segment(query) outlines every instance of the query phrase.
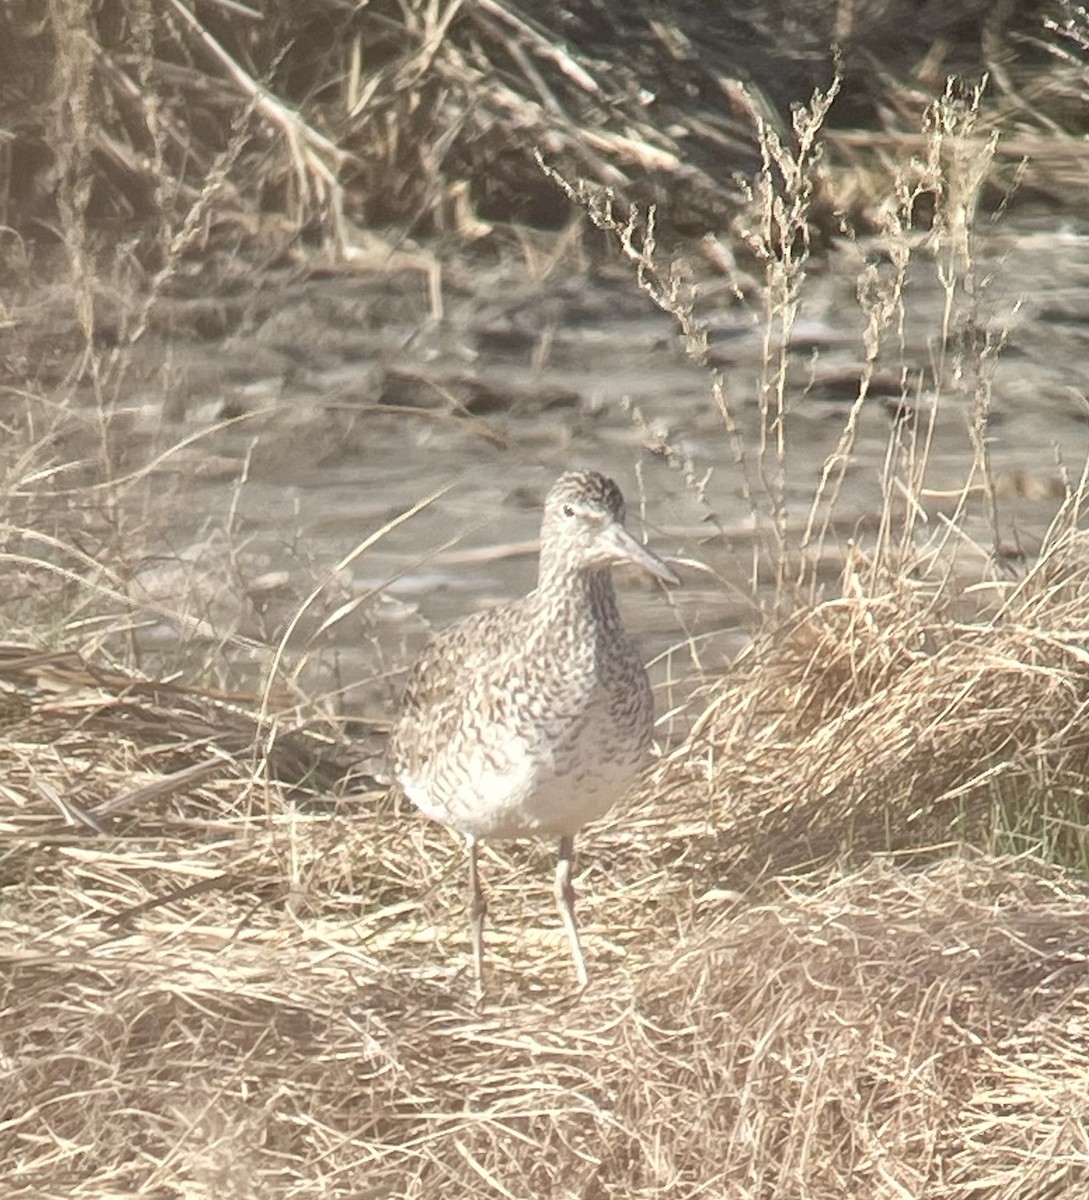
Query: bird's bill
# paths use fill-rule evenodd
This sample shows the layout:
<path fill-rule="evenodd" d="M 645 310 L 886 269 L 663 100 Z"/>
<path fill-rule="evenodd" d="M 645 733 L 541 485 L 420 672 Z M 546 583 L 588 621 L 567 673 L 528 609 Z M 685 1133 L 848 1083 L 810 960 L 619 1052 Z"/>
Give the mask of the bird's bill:
<path fill-rule="evenodd" d="M 632 537 L 624 527 L 615 522 L 600 533 L 601 544 L 611 558 L 616 561 L 627 561 L 633 563 L 664 582 L 675 585 L 681 582 L 675 571 L 660 558 Z"/>

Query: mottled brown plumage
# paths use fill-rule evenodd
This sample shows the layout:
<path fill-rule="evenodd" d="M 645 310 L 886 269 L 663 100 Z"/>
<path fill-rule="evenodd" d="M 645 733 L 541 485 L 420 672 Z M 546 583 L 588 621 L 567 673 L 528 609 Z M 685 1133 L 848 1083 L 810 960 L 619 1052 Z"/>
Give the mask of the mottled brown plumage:
<path fill-rule="evenodd" d="M 642 661 L 621 623 L 610 568 L 617 561 L 632 561 L 667 582 L 678 582 L 674 572 L 624 531 L 625 504 L 616 483 L 595 472 L 568 472 L 553 486 L 544 505 L 538 587 L 520 600 L 464 618 L 438 635 L 415 662 L 406 685 L 402 713 L 391 740 L 390 755 L 393 777 L 425 814 L 462 832 L 468 840 L 474 961 L 478 982 L 482 979 L 484 900 L 477 873 L 476 849 L 479 838 L 559 837 L 556 899 L 571 945 L 580 984 L 588 978 L 574 920 L 571 875 L 574 837 L 584 824 L 606 812 L 636 777 L 650 742 L 654 716 L 651 690 Z"/>

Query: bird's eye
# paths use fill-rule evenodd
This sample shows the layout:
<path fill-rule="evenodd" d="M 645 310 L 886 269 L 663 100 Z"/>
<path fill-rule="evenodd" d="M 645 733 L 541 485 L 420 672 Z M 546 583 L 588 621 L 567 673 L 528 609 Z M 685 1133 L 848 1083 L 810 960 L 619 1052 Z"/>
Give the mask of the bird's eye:
<path fill-rule="evenodd" d="M 575 508 L 570 504 L 564 504 L 562 510 L 564 516 L 570 518 L 575 517 Z"/>

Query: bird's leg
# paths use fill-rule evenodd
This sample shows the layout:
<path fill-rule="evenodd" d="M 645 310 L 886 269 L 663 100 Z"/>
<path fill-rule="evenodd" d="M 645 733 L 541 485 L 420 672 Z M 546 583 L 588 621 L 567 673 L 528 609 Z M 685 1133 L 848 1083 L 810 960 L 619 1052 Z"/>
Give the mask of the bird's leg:
<path fill-rule="evenodd" d="M 574 856 L 574 837 L 568 836 L 560 839 L 554 891 L 556 902 L 571 948 L 580 987 L 586 987 L 589 979 L 580 943 L 574 911 L 575 891 L 571 880 Z"/>
<path fill-rule="evenodd" d="M 469 865 L 469 896 L 468 905 L 474 964 L 474 975 L 479 995 L 483 995 L 483 977 L 484 945 L 483 936 L 484 922 L 487 911 L 487 902 L 480 885 L 477 861 L 478 844 L 476 838 L 467 834 L 468 861 Z"/>

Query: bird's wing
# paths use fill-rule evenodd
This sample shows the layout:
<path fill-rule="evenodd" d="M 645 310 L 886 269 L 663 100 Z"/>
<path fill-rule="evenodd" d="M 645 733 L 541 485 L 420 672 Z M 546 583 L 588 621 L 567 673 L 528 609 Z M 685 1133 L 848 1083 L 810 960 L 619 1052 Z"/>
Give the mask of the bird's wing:
<path fill-rule="evenodd" d="M 406 678 L 399 719 L 391 735 L 388 758 L 394 775 L 407 766 L 410 770 L 421 752 L 428 754 L 435 743 L 447 740 L 455 735 L 470 698 L 475 692 L 487 690 L 488 680 L 496 676 L 502 659 L 502 647 L 509 645 L 518 637 L 520 602 L 469 615 L 437 634 L 416 659 Z"/>

